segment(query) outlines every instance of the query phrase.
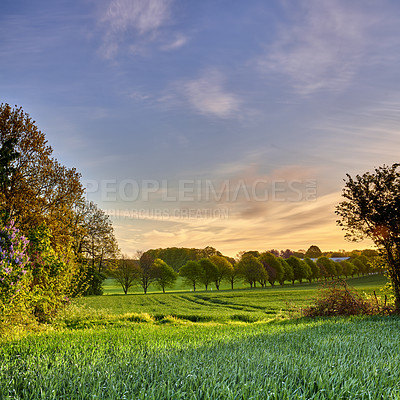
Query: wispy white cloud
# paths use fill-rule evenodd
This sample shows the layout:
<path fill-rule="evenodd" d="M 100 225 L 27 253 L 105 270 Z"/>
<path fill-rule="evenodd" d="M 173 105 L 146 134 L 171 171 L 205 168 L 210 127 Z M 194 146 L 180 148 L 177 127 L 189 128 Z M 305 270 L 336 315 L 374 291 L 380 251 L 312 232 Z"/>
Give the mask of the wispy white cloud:
<path fill-rule="evenodd" d="M 398 162 L 400 143 L 399 127 L 400 121 L 400 96 L 396 94 L 383 100 L 373 99 L 372 104 L 354 107 L 350 110 L 344 110 L 338 115 L 331 115 L 314 122 L 313 130 L 320 133 L 319 137 L 314 141 L 327 164 L 335 163 L 336 173 L 344 168 L 350 173 L 362 173 L 380 165 Z"/>
<path fill-rule="evenodd" d="M 174 50 L 179 48 L 185 45 L 188 41 L 189 40 L 188 37 L 181 34 L 178 34 L 173 40 L 161 46 L 161 49 L 167 51 Z"/>
<path fill-rule="evenodd" d="M 109 5 L 108 9 L 103 18 L 103 21 L 109 24 L 111 29 L 115 32 L 121 32 L 133 27 L 139 34 L 143 34 L 154 31 L 165 23 L 169 19 L 171 1 L 167 0 L 112 0 Z"/>
<path fill-rule="evenodd" d="M 231 117 L 235 113 L 239 111 L 239 107 L 241 103 L 241 99 L 235 94 L 226 89 L 224 76 L 218 70 L 209 70 L 198 78 L 191 80 L 184 80 L 176 83 L 176 88 L 178 95 L 182 96 L 194 110 L 204 115 L 215 116 L 223 118 Z"/>
<path fill-rule="evenodd" d="M 104 58 L 111 59 L 115 57 L 125 41 L 130 41 L 127 45 L 128 50 L 133 53 L 140 53 L 144 43 L 151 42 L 159 38 L 160 31 L 168 26 L 172 21 L 172 0 L 111 0 L 102 15 L 100 21 L 105 30 L 102 45 L 100 51 Z M 164 50 L 171 50 L 183 46 L 187 40 L 185 36 L 177 34 L 167 43 L 160 47 Z M 162 43 L 167 42 L 163 36 Z"/>
<path fill-rule="evenodd" d="M 133 91 L 127 96 L 130 97 L 132 99 L 140 101 L 143 101 L 151 99 L 151 96 L 148 94 L 137 91 Z"/>
<path fill-rule="evenodd" d="M 308 95 L 321 89 L 341 90 L 349 84 L 362 62 L 363 56 L 370 42 L 365 39 L 369 29 L 377 20 L 376 16 L 351 7 L 351 3 L 338 1 L 313 1 L 303 2 L 299 11 L 294 14 L 292 4 L 288 13 L 292 19 L 290 24 L 281 27 L 278 37 L 267 49 L 267 53 L 258 59 L 258 66 L 264 72 L 269 73 L 273 72 L 282 74 L 289 78 L 289 82 L 300 95 Z"/>

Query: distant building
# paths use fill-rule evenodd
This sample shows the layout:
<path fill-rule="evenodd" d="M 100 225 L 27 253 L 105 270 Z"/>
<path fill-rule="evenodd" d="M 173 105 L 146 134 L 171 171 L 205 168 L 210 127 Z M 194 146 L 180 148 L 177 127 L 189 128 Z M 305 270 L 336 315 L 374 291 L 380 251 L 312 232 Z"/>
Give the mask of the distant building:
<path fill-rule="evenodd" d="M 334 257 L 329 259 L 333 260 L 335 262 L 339 262 L 344 261 L 350 259 L 350 257 Z"/>
<path fill-rule="evenodd" d="M 334 261 L 335 262 L 339 262 L 350 259 L 350 257 L 335 257 L 331 258 L 328 258 Z M 310 259 L 314 261 L 314 262 L 319 258 L 312 258 Z"/>

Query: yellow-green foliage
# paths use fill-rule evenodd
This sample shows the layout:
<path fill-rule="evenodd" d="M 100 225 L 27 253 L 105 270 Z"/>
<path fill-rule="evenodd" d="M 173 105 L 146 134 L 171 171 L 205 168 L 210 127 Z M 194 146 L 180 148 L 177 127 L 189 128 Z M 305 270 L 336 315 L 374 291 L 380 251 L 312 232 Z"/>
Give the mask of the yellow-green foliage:
<path fill-rule="evenodd" d="M 61 256 L 55 252 L 51 245 L 51 236 L 48 228 L 43 225 L 37 227 L 29 233 L 29 241 L 11 224 L 0 226 L 0 331 L 5 332 L 16 332 L 35 325 L 35 321 L 44 322 L 49 322 L 64 305 L 69 303 L 73 288 L 73 281 L 78 273 L 72 257 L 68 260 L 68 256 Z M 64 251 L 68 255 L 68 248 Z"/>
<path fill-rule="evenodd" d="M 60 307 L 64 304 L 69 302 L 72 290 L 72 285 L 77 269 L 72 259 L 65 256 L 61 256 L 55 252 L 51 245 L 51 235 L 49 230 L 46 226 L 42 225 L 29 233 L 31 259 L 30 266 L 32 277 L 30 299 L 33 309 L 34 315 L 42 322 L 48 321 L 55 316 Z"/>

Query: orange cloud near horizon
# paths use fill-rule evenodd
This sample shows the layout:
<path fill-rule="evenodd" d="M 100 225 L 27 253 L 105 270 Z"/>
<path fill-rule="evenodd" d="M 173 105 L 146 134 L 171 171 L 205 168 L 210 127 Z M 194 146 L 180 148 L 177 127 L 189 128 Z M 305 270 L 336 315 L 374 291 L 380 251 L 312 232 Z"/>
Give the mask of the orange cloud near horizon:
<path fill-rule="evenodd" d="M 349 250 L 372 247 L 372 243 L 368 241 L 357 243 L 346 241 L 342 229 L 336 225 L 335 205 L 340 201 L 340 193 L 336 192 L 319 197 L 314 201 L 290 202 L 262 202 L 246 204 L 242 202 L 235 203 L 229 206 L 224 204 L 228 213 L 217 215 L 201 215 L 201 210 L 194 211 L 192 216 L 188 213 L 172 215 L 167 213 L 163 215 L 148 214 L 140 216 L 136 219 L 122 218 L 114 218 L 114 224 L 117 237 L 124 253 L 132 254 L 139 249 L 146 250 L 152 248 L 179 247 L 188 247 L 203 248 L 207 246 L 213 246 L 227 256 L 234 256 L 241 250 L 256 250 L 265 251 L 273 248 L 282 249 L 290 248 L 291 250 L 306 249 L 311 245 L 317 245 L 324 251 L 344 249 Z M 243 206 L 254 207 L 254 212 L 248 213 L 243 211 Z"/>

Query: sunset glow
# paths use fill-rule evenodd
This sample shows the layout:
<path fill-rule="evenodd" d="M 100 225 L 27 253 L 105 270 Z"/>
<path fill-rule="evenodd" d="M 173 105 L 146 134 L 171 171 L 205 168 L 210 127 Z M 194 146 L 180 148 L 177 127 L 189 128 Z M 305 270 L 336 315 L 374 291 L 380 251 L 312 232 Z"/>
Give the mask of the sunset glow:
<path fill-rule="evenodd" d="M 232 257 L 241 250 L 306 249 L 314 243 L 324 251 L 372 247 L 369 242 L 356 243 L 346 242 L 342 231 L 336 224 L 335 206 L 340 202 L 344 176 L 361 174 L 381 165 L 399 162 L 400 140 L 399 126 L 400 118 L 400 4 L 389 1 L 234 1 L 120 0 L 67 2 L 7 0 L 0 4 L 0 102 L 21 106 L 45 133 L 57 159 L 81 172 L 87 196 L 110 214 L 122 252 L 131 254 L 140 249 L 167 247 L 213 247 Z"/>

